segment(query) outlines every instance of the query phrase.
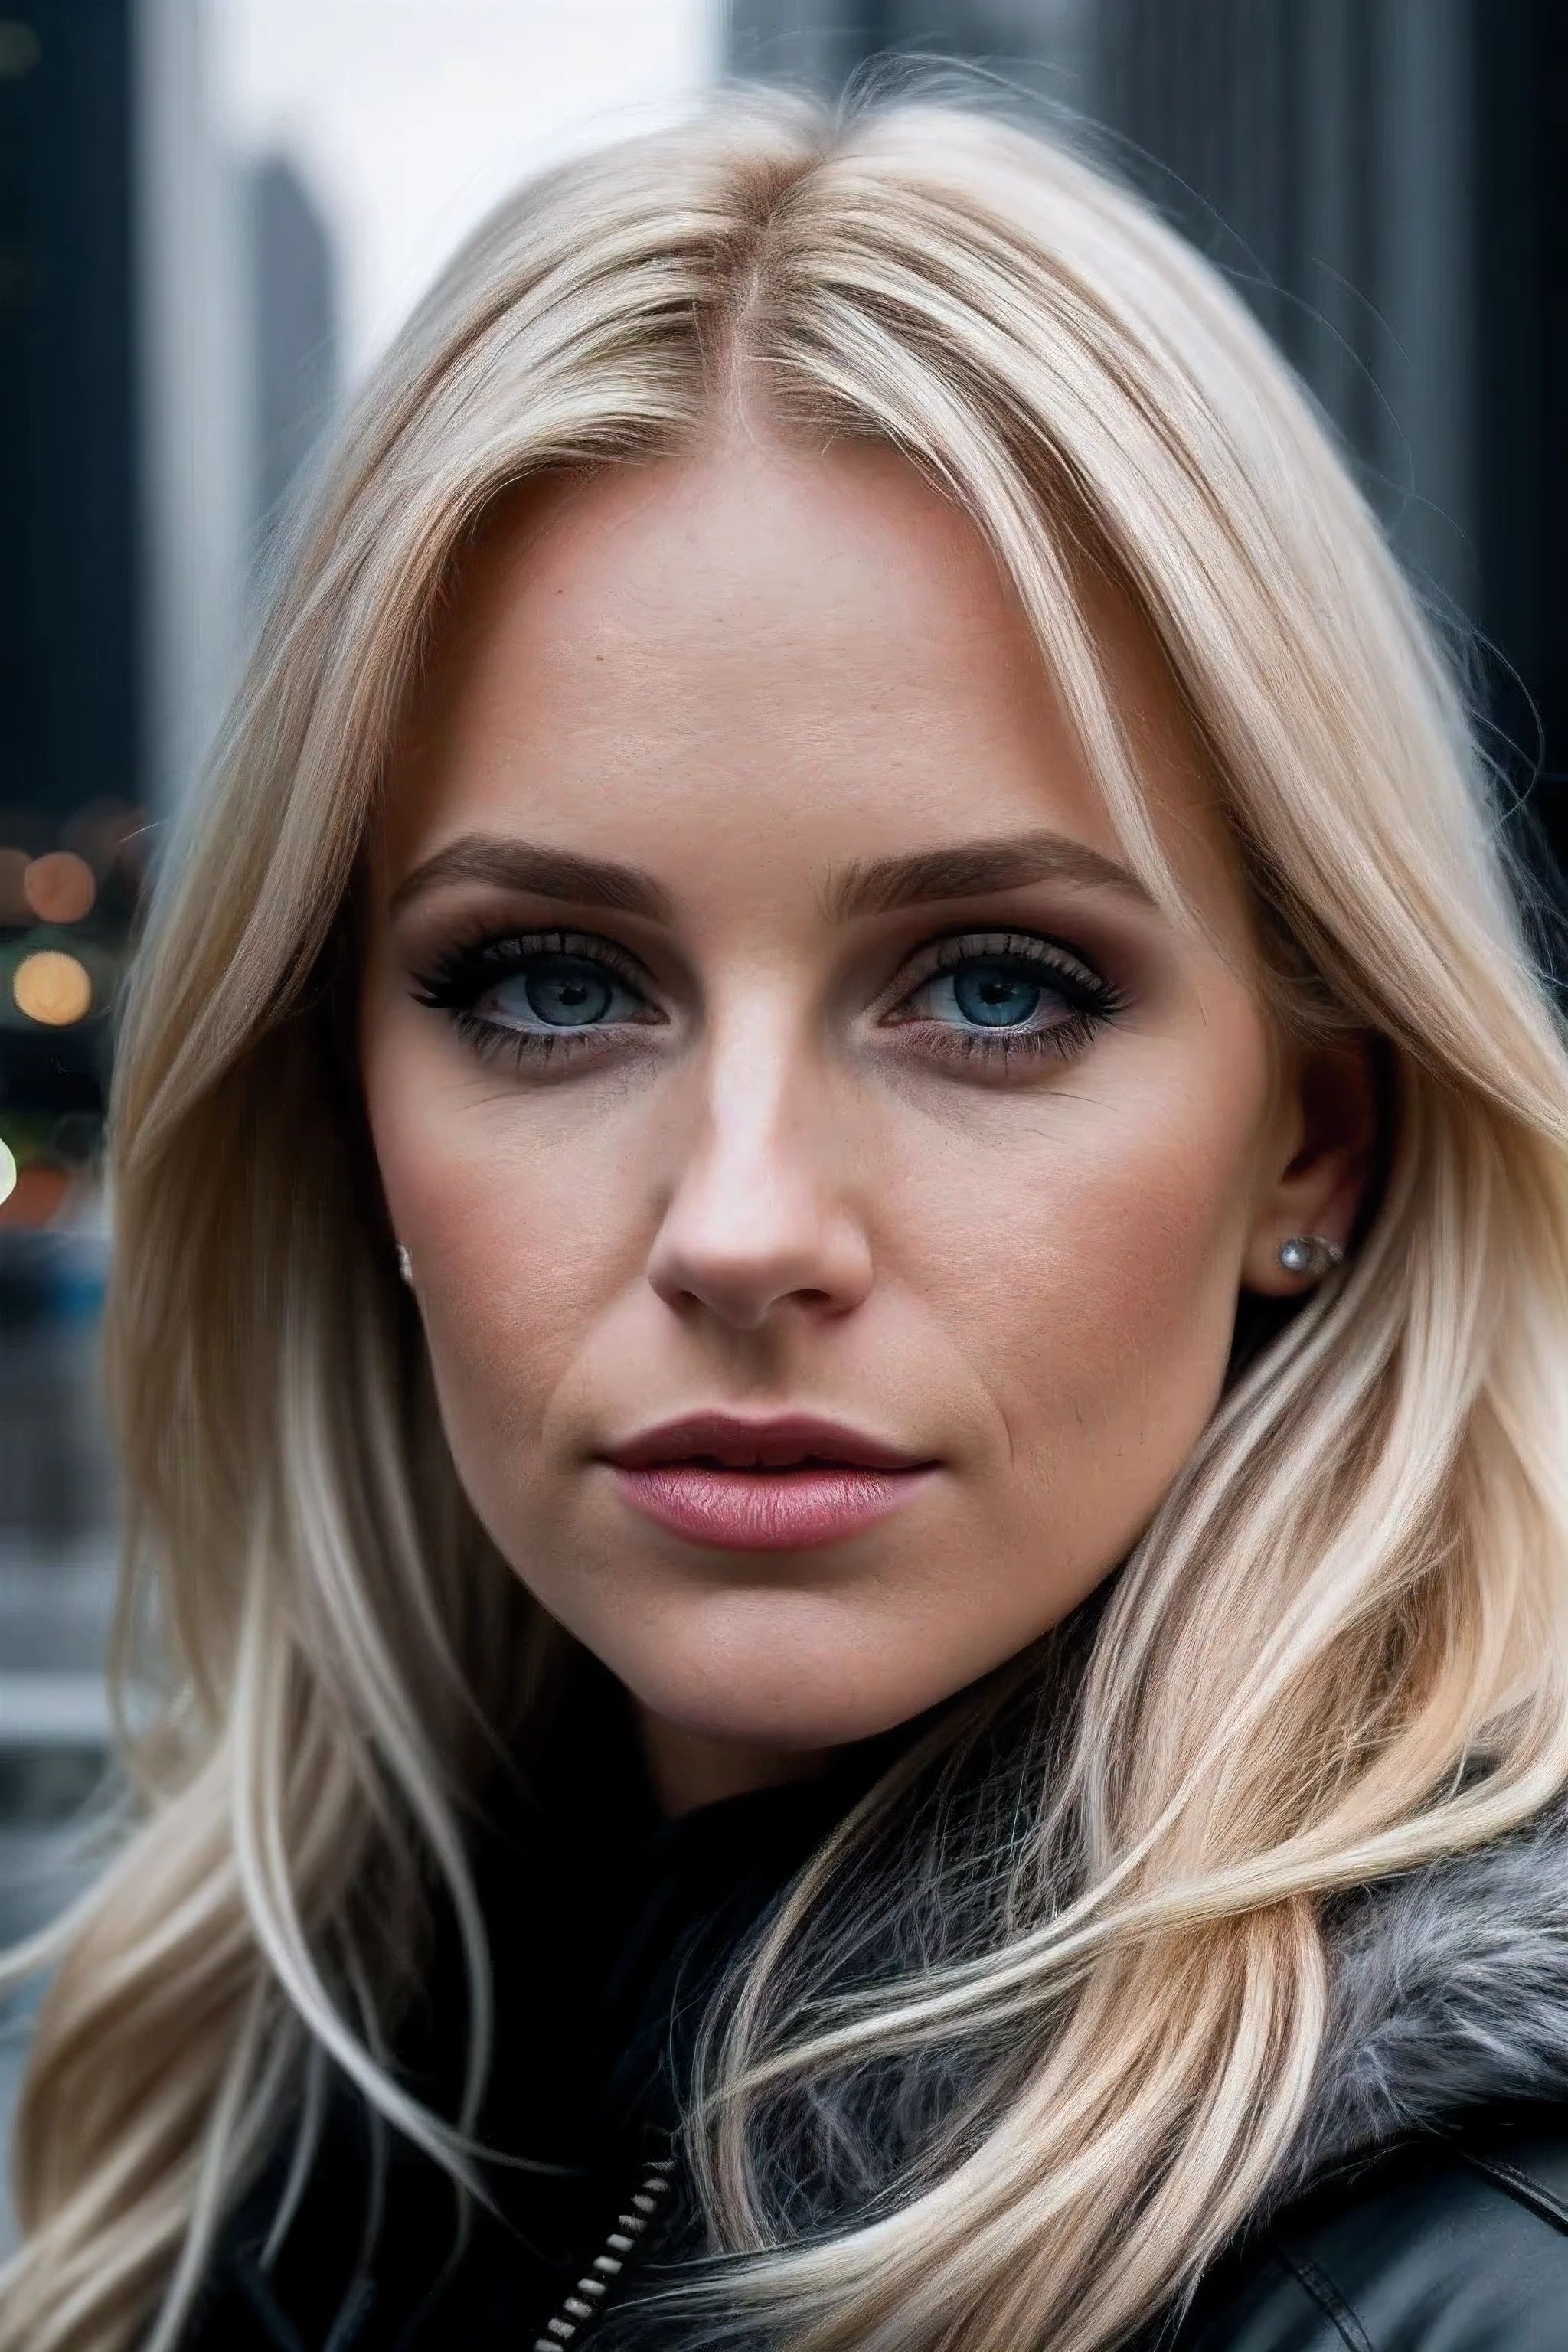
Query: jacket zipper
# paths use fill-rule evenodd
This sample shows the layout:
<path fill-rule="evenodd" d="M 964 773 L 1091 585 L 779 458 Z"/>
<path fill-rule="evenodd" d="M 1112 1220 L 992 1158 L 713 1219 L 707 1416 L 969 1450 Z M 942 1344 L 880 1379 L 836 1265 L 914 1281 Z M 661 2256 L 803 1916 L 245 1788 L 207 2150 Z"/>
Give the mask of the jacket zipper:
<path fill-rule="evenodd" d="M 535 2341 L 531 2352 L 563 2352 L 602 2312 L 613 2298 L 627 2259 L 634 2253 L 671 2187 L 675 2159 L 668 2158 L 651 2162 L 587 2271 L 567 2294 Z"/>

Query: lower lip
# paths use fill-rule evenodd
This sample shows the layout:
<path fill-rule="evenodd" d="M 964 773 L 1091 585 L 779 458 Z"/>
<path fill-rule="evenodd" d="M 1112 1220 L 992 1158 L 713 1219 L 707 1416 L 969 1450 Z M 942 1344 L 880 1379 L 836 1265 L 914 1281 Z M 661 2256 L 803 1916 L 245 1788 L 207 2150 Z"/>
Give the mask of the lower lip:
<path fill-rule="evenodd" d="M 835 1543 L 876 1524 L 900 1507 L 929 1474 L 922 1468 L 899 1471 L 830 1465 L 770 1472 L 731 1471 L 692 1465 L 669 1464 L 637 1469 L 616 1468 L 614 1472 L 621 1495 L 630 1506 L 668 1530 L 699 1545 L 732 1551 L 793 1551 Z"/>

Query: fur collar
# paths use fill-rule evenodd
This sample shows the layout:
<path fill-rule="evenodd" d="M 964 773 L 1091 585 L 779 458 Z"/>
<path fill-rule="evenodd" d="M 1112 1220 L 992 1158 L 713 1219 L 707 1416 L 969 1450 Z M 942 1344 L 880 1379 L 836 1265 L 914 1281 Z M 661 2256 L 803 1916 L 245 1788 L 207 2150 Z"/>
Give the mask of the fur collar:
<path fill-rule="evenodd" d="M 1524 1830 L 1498 1843 L 1360 1891 L 1335 1906 L 1325 1925 L 1332 1979 L 1330 2021 L 1309 2105 L 1278 2188 L 1285 2195 L 1345 2158 L 1487 2106 L 1568 2101 L 1568 1806 L 1559 1803 Z"/>

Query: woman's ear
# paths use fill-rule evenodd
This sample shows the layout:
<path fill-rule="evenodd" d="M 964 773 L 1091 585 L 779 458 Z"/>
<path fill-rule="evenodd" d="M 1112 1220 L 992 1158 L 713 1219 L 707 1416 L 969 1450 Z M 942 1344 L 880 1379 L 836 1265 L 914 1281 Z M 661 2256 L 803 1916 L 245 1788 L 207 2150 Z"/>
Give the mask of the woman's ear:
<path fill-rule="evenodd" d="M 1339 1250 L 1346 1248 L 1376 1164 L 1380 1139 L 1379 1093 L 1372 1039 L 1363 1037 L 1303 1053 L 1289 1083 L 1280 1129 L 1288 1159 L 1263 1186 L 1241 1273 L 1242 1287 L 1263 1296 L 1287 1297 L 1309 1288 L 1320 1270 L 1292 1271 L 1279 1261 L 1280 1245 L 1293 1236 L 1313 1236 Z"/>

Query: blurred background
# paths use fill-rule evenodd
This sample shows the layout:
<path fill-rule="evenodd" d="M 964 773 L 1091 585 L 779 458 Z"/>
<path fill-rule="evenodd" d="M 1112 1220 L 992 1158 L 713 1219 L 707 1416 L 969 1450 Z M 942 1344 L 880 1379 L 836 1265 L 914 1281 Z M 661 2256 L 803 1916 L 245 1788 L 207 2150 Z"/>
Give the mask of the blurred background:
<path fill-rule="evenodd" d="M 45 1919 L 78 1880 L 68 1828 L 101 1777 L 107 1729 L 101 1671 L 113 1573 L 115 1494 L 95 1365 L 109 1222 L 98 1171 L 115 987 L 161 835 L 197 772 L 244 647 L 269 529 L 319 435 L 449 250 L 519 176 L 584 144 L 661 120 L 725 73 L 807 85 L 831 97 L 906 55 L 962 60 L 1086 135 L 1231 275 L 1315 392 L 1434 607 L 1464 640 L 1508 789 L 1542 841 L 1568 837 L 1568 442 L 1561 425 L 1568 343 L 1568 6 L 1556 0 L 0 0 L 0 1945 Z M 26 2026 L 19 2009 L 0 2033 L 0 2129 Z"/>

